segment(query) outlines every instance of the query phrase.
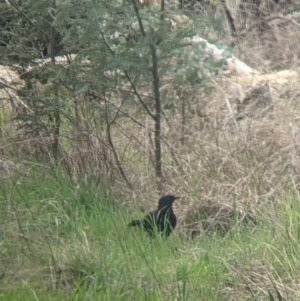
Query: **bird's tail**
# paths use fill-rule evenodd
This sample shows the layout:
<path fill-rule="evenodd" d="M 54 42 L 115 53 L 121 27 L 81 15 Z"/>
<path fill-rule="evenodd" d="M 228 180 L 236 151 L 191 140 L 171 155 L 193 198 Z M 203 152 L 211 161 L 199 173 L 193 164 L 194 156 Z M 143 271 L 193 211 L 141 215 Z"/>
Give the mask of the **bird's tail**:
<path fill-rule="evenodd" d="M 139 226 L 143 223 L 139 220 L 133 220 L 135 221 L 131 221 L 128 225 L 129 226 Z"/>

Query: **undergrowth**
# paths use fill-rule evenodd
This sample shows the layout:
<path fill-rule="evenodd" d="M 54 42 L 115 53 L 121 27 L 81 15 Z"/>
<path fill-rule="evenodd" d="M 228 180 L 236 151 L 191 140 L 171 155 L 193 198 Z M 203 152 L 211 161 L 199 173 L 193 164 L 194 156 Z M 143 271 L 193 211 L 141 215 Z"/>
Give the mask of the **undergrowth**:
<path fill-rule="evenodd" d="M 126 227 L 133 215 L 138 216 L 144 214 L 140 212 L 129 213 L 127 206 L 117 199 L 112 198 L 106 186 L 87 182 L 75 185 L 60 169 L 54 170 L 35 164 L 25 174 L 20 174 L 0 183 L 1 217 L 0 300 L 176 300 L 297 300 L 299 296 L 298 288 L 300 279 L 299 240 L 299 218 L 300 210 L 299 201 L 286 195 L 276 204 L 262 208 L 261 217 L 254 226 L 240 224 L 232 225 L 233 230 L 223 238 L 217 233 L 203 234 L 193 239 L 182 235 L 177 231 L 167 239 L 160 238 L 150 241 L 142 231 Z"/>

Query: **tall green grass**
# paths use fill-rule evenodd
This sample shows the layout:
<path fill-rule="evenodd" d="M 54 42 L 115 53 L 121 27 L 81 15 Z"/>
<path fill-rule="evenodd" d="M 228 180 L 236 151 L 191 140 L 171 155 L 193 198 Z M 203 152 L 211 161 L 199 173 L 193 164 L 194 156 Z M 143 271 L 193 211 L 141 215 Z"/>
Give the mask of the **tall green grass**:
<path fill-rule="evenodd" d="M 255 227 L 239 224 L 233 225 L 234 231 L 223 238 L 216 233 L 212 235 L 203 235 L 195 239 L 183 238 L 176 232 L 166 240 L 159 237 L 151 242 L 141 230 L 126 227 L 131 218 L 126 207 L 111 196 L 108 187 L 88 181 L 74 184 L 61 170 L 54 170 L 38 165 L 34 165 L 23 174 L 19 174 L 0 183 L 0 257 L 0 299 L 8 301 L 47 300 L 200 300 L 280 300 L 280 295 L 287 300 L 297 300 L 300 277 L 299 240 L 299 220 L 300 208 L 299 201 L 289 197 L 263 212 Z"/>

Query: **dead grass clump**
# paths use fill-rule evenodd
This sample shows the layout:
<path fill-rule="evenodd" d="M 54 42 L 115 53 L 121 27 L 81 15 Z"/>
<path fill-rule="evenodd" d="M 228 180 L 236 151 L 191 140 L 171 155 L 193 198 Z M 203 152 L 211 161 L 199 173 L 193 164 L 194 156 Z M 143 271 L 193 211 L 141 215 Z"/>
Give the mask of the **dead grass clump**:
<path fill-rule="evenodd" d="M 198 205 L 193 206 L 187 209 L 184 217 L 185 227 L 182 231 L 183 231 L 189 236 L 193 238 L 203 234 L 212 235 L 213 233 L 217 233 L 222 236 L 224 236 L 229 233 L 229 231 L 235 227 L 237 227 L 245 222 L 254 226 L 256 223 L 255 218 L 253 214 L 247 213 L 237 210 L 233 206 L 229 207 L 228 205 L 218 203 L 211 200 L 205 199 Z"/>

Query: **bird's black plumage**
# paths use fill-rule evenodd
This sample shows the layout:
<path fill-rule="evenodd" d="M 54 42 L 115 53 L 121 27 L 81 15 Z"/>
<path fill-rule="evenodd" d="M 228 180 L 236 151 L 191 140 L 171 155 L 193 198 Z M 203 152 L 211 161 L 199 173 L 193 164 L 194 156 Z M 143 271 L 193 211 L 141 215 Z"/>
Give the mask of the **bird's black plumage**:
<path fill-rule="evenodd" d="M 172 205 L 175 200 L 181 197 L 171 195 L 167 195 L 160 198 L 158 205 L 158 209 L 148 214 L 141 220 L 135 220 L 129 223 L 129 226 L 138 226 L 148 233 L 149 236 L 153 238 L 156 233 L 168 237 L 172 232 L 176 225 L 177 220 L 175 215 L 172 209 Z"/>

